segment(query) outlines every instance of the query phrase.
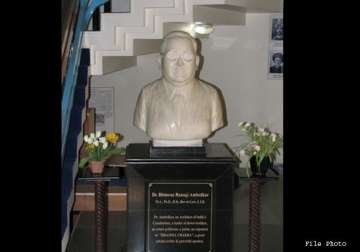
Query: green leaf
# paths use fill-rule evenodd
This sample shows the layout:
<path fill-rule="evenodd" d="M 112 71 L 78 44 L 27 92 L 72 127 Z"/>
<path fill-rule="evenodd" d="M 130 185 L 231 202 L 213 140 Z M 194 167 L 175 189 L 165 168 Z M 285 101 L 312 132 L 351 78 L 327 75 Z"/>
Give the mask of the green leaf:
<path fill-rule="evenodd" d="M 89 155 L 88 157 L 82 158 L 79 163 L 79 168 L 84 168 L 85 166 L 90 160 L 91 159 Z"/>
<path fill-rule="evenodd" d="M 125 154 L 125 148 L 117 148 L 110 150 L 104 155 L 103 160 L 108 158 L 115 154 Z"/>

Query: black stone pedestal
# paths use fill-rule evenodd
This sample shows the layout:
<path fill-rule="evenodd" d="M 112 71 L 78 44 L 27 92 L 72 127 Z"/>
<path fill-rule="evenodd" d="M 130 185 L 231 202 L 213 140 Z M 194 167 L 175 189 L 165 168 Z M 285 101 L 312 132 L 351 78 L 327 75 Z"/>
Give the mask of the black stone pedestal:
<path fill-rule="evenodd" d="M 127 148 L 126 160 L 127 166 L 125 170 L 128 181 L 128 237 L 127 252 L 212 252 L 216 251 L 223 252 L 232 252 L 233 200 L 233 188 L 234 168 L 237 164 L 237 159 L 225 144 L 205 144 L 205 154 L 185 156 L 183 152 L 178 155 L 150 155 L 150 144 L 130 144 Z"/>

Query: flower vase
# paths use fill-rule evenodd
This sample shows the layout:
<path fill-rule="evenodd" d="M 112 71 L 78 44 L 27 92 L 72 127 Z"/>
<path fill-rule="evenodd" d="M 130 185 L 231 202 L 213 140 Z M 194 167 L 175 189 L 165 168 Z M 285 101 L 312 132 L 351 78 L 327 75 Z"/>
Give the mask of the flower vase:
<path fill-rule="evenodd" d="M 252 176 L 260 176 L 258 175 L 265 177 L 268 170 L 272 168 L 273 164 L 270 159 L 269 156 L 265 156 L 261 162 L 260 165 L 260 167 L 258 167 L 256 161 L 256 157 L 254 156 L 253 155 L 250 159 L 250 166 L 252 174 Z"/>
<path fill-rule="evenodd" d="M 104 169 L 104 165 L 105 161 L 91 161 L 89 165 L 90 171 L 94 174 L 99 174 L 103 173 Z"/>

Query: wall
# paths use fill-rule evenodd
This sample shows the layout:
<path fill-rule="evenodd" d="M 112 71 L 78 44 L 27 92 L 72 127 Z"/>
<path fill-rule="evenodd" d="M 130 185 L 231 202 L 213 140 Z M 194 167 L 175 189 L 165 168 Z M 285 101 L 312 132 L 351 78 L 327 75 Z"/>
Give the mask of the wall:
<path fill-rule="evenodd" d="M 246 14 L 246 26 L 233 26 L 215 27 L 215 31 L 208 40 L 204 40 L 202 46 L 202 53 L 204 56 L 204 65 L 200 75 L 200 78 L 216 85 L 222 90 L 226 104 L 228 123 L 227 127 L 217 132 L 213 138 L 208 140 L 212 142 L 227 142 L 229 146 L 234 147 L 238 145 L 241 139 L 238 135 L 240 132 L 237 126 L 240 121 L 252 121 L 260 125 L 269 127 L 282 133 L 283 127 L 283 91 L 282 80 L 267 80 L 268 54 L 270 31 L 270 14 Z"/>
<path fill-rule="evenodd" d="M 130 0 L 111 0 L 111 8 L 112 12 L 130 12 Z"/>
<path fill-rule="evenodd" d="M 208 142 L 225 142 L 231 147 L 238 146 L 241 141 L 240 132 L 237 124 L 241 121 L 253 121 L 261 125 L 269 127 L 282 133 L 283 117 L 283 95 L 282 80 L 267 80 L 268 55 L 270 24 L 270 14 L 264 13 L 247 13 L 245 26 L 216 26 L 214 31 L 208 39 L 203 39 L 201 53 L 204 57 L 204 63 L 200 74 L 200 78 L 219 87 L 222 91 L 226 104 L 228 123 L 226 127 L 219 130 Z M 127 69 L 103 76 L 94 76 L 91 80 L 91 86 L 115 87 L 115 130 L 126 136 L 121 145 L 126 145 L 131 142 L 145 142 L 149 141 L 144 133 L 132 126 L 132 118 L 137 97 L 141 88 L 148 83 L 160 77 L 160 69 L 157 62 L 158 54 L 151 54 L 138 57 L 138 65 Z"/>

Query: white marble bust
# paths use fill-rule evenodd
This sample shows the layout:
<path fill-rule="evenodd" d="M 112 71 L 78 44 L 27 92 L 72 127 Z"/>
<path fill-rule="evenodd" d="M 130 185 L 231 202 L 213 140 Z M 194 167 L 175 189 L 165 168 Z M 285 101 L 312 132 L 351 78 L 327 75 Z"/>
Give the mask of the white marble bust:
<path fill-rule="evenodd" d="M 163 40 L 160 51 L 161 55 L 162 76 L 163 77 L 143 87 L 138 98 L 134 115 L 134 125 L 147 133 L 148 136 L 152 138 L 154 146 L 201 146 L 204 139 L 208 138 L 211 133 L 224 126 L 224 118 L 222 104 L 218 91 L 213 87 L 195 78 L 195 74 L 199 64 L 199 57 L 197 54 L 197 43 L 190 35 L 184 32 L 175 31 L 168 34 Z"/>

